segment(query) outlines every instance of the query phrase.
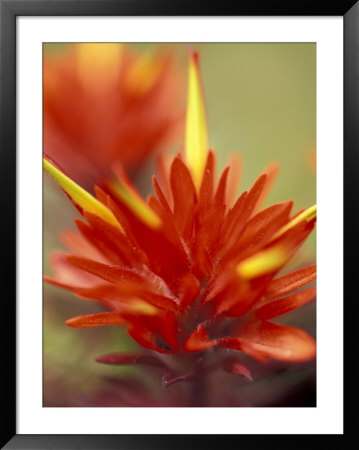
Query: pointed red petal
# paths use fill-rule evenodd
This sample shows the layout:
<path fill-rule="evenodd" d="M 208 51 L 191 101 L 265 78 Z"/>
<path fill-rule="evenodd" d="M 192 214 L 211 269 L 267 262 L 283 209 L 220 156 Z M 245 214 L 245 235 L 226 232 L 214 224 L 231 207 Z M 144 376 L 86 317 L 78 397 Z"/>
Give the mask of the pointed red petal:
<path fill-rule="evenodd" d="M 158 179 L 158 183 L 157 183 L 159 188 L 164 194 L 165 198 L 166 198 L 169 205 L 171 207 L 173 206 L 173 202 L 171 190 L 169 180 L 169 171 L 166 163 L 164 155 L 160 155 L 157 160 L 156 163 L 156 170 L 155 172 Z"/>
<path fill-rule="evenodd" d="M 54 275 L 54 278 L 45 276 L 44 278 L 46 282 L 63 288 L 72 290 L 78 288 L 88 288 L 98 286 L 100 282 L 94 275 L 82 271 L 70 264 L 68 260 L 68 256 L 74 256 L 62 251 L 54 251 L 51 255 L 51 264 Z"/>
<path fill-rule="evenodd" d="M 129 300 L 138 299 L 165 310 L 174 311 L 178 311 L 178 306 L 173 299 L 160 294 L 148 279 L 133 270 L 121 268 L 117 266 L 111 266 L 102 264 L 76 256 L 70 255 L 67 260 L 72 264 L 111 283 L 116 284 L 116 290 L 102 292 L 102 287 L 95 286 L 95 289 L 74 289 L 75 293 L 84 297 L 107 301 L 110 300 L 110 302 L 115 309 L 121 306 L 123 301 Z M 116 291 L 118 301 L 116 303 Z M 110 298 L 107 297 L 110 293 Z"/>
<path fill-rule="evenodd" d="M 136 354 L 116 353 L 111 354 L 107 354 L 96 358 L 96 362 L 113 365 L 130 365 L 134 364 L 149 365 L 162 368 L 169 368 L 162 360 L 157 357 L 153 355 L 140 355 Z"/>
<path fill-rule="evenodd" d="M 233 237 L 236 226 L 238 231 L 236 232 L 236 236 L 245 227 L 245 222 L 243 222 L 240 229 L 238 224 L 241 218 L 245 212 L 246 203 L 248 192 L 244 191 L 241 195 L 237 200 L 235 204 L 231 210 L 227 214 L 222 228 L 221 239 L 221 244 L 225 246 L 225 248 L 230 248 L 232 244 L 236 241 Z M 227 242 L 230 240 L 230 243 Z"/>
<path fill-rule="evenodd" d="M 229 373 L 245 376 L 243 377 L 247 378 L 250 381 L 254 381 L 249 370 L 245 365 L 243 365 L 239 359 L 235 357 L 229 357 L 225 359 L 224 359 L 222 363 L 223 369 Z"/>
<path fill-rule="evenodd" d="M 157 214 L 161 218 L 163 226 L 162 229 L 163 233 L 168 239 L 168 240 L 178 248 L 180 252 L 184 254 L 185 251 L 175 226 L 174 220 L 172 212 L 166 211 L 162 206 L 157 198 L 153 195 L 149 195 L 148 199 L 148 203 L 151 207 Z"/>
<path fill-rule="evenodd" d="M 138 251 L 144 253 L 145 263 L 149 269 L 164 280 L 175 292 L 178 287 L 176 282 L 180 276 L 188 272 L 189 264 L 187 257 L 182 247 L 180 248 L 174 244 L 164 232 L 164 230 L 155 230 L 150 228 L 136 217 L 125 205 L 118 203 L 117 205 L 112 202 L 111 208 L 115 215 L 121 222 L 126 233 L 129 237 L 132 243 L 137 247 Z"/>
<path fill-rule="evenodd" d="M 137 267 L 141 256 L 139 252 L 134 251 L 134 249 L 131 245 L 126 235 L 94 214 L 85 212 L 85 217 L 86 219 L 93 229 L 97 238 L 104 242 L 107 247 L 111 246 L 125 264 L 135 267 Z M 83 254 L 82 254 L 84 256 L 88 256 Z"/>
<path fill-rule="evenodd" d="M 226 204 L 231 207 L 236 196 L 237 191 L 239 183 L 242 166 L 242 157 L 237 153 L 230 155 L 228 167 L 230 167 L 227 184 Z"/>
<path fill-rule="evenodd" d="M 193 265 L 193 271 L 199 279 L 206 278 L 211 278 L 217 251 L 216 250 L 220 236 L 221 229 L 223 221 L 222 221 L 226 207 L 222 204 L 221 207 L 213 207 L 204 214 L 200 223 L 196 230 L 196 238 L 192 245 Z"/>
<path fill-rule="evenodd" d="M 95 184 L 94 189 L 96 197 L 100 202 L 106 206 L 107 206 L 110 196 L 101 188 Z"/>
<path fill-rule="evenodd" d="M 113 354 L 108 354 L 97 357 L 96 357 L 95 361 L 98 362 L 106 364 L 115 365 L 130 365 L 134 364 L 138 355 L 134 354 L 118 353 L 111 353 Z"/>
<path fill-rule="evenodd" d="M 278 360 L 298 362 L 310 360 L 315 357 L 316 351 L 316 344 L 313 338 L 304 331 L 298 328 L 276 324 L 264 321 L 251 323 L 243 327 L 240 332 L 240 337 L 244 342 L 247 341 L 253 349 L 263 353 L 267 356 Z"/>
<path fill-rule="evenodd" d="M 224 171 L 223 171 L 219 180 L 218 185 L 215 196 L 215 205 L 219 206 L 226 205 L 227 205 L 226 198 L 226 190 L 228 175 L 230 171 L 228 166 Z"/>
<path fill-rule="evenodd" d="M 156 338 L 154 333 L 145 327 L 133 326 L 127 329 L 128 334 L 139 344 L 144 347 L 161 353 L 171 353 L 171 350 L 168 350 L 158 347 L 155 343 Z"/>
<path fill-rule="evenodd" d="M 208 154 L 206 165 L 204 172 L 199 194 L 199 201 L 198 199 L 199 207 L 199 213 L 200 217 L 206 213 L 212 204 L 213 191 L 214 187 L 214 155 L 211 150 Z"/>
<path fill-rule="evenodd" d="M 75 223 L 79 231 L 84 238 L 101 254 L 103 262 L 108 262 L 110 261 L 116 264 L 122 264 L 122 259 L 119 254 L 115 249 L 114 246 L 100 235 L 94 231 L 92 227 L 78 219 L 75 219 Z"/>
<path fill-rule="evenodd" d="M 264 174 L 260 175 L 255 182 L 248 192 L 248 196 L 246 202 L 246 213 L 247 211 L 246 217 L 250 217 L 254 211 L 257 205 L 266 186 L 268 176 L 265 172 Z"/>
<path fill-rule="evenodd" d="M 266 181 L 262 191 L 256 203 L 255 207 L 254 212 L 259 210 L 263 204 L 266 199 L 269 192 L 275 180 L 276 179 L 280 168 L 278 163 L 274 162 L 272 162 L 266 167 L 264 171 L 267 175 Z"/>
<path fill-rule="evenodd" d="M 270 277 L 266 276 L 263 276 L 259 278 L 245 283 L 237 276 L 230 280 L 225 290 L 221 292 L 217 299 L 215 300 L 216 306 L 215 315 L 223 313 L 230 317 L 238 317 L 242 316 L 248 312 L 263 294 Z"/>
<path fill-rule="evenodd" d="M 164 314 L 156 316 L 152 316 L 124 315 L 131 323 L 132 326 L 128 329 L 128 333 L 141 345 L 145 347 L 161 353 L 176 353 L 179 347 L 177 336 L 177 324 L 175 316 L 169 312 Z"/>
<path fill-rule="evenodd" d="M 192 274 L 188 273 L 181 279 L 180 284 L 180 288 L 179 297 L 181 308 L 185 309 L 195 301 L 199 294 L 201 289 L 200 283 L 198 279 Z"/>
<path fill-rule="evenodd" d="M 168 201 L 168 195 L 165 196 L 155 176 L 153 176 L 152 180 L 155 191 L 157 195 L 159 201 L 164 209 L 167 213 L 168 215 L 173 217 L 173 214 Z"/>
<path fill-rule="evenodd" d="M 263 320 L 268 320 L 278 316 L 282 315 L 298 308 L 315 299 L 316 295 L 316 287 L 311 287 L 286 297 L 266 303 L 260 306 L 256 310 L 256 315 Z"/>
<path fill-rule="evenodd" d="M 288 222 L 289 218 L 289 214 L 293 203 L 289 201 L 273 205 L 258 213 L 249 220 L 240 237 L 227 254 L 227 258 L 229 259 L 233 258 L 239 261 L 248 257 L 253 254 L 265 245 L 266 245 L 281 226 Z"/>
<path fill-rule="evenodd" d="M 316 279 L 316 265 L 312 265 L 283 276 L 272 280 L 269 284 L 265 296 L 265 300 L 271 300 L 282 296 L 287 294 L 308 284 Z"/>
<path fill-rule="evenodd" d="M 130 215 L 132 214 L 123 205 L 122 209 L 119 204 L 115 202 L 112 198 L 108 197 L 108 202 L 107 204 L 123 228 L 124 232 L 134 251 L 139 255 L 142 260 L 147 262 L 146 256 L 145 256 L 140 244 L 137 241 L 136 236 L 132 228 L 130 223 L 129 218 L 125 212 L 125 211 Z"/>
<path fill-rule="evenodd" d="M 305 207 L 301 208 L 297 211 L 291 216 L 291 220 L 295 219 L 297 217 L 305 211 L 306 211 L 307 208 L 303 208 Z"/>
<path fill-rule="evenodd" d="M 127 176 L 121 164 L 117 161 L 113 166 L 113 168 L 117 177 L 117 181 L 113 180 L 108 180 L 107 186 L 110 191 L 113 198 L 122 204 L 126 205 L 126 206 L 139 221 L 141 221 L 149 227 L 153 229 L 161 229 L 162 225 L 160 218 L 157 215 L 144 200 L 140 194 Z"/>
<path fill-rule="evenodd" d="M 278 244 L 293 252 L 298 249 L 298 247 L 302 244 L 312 231 L 315 225 L 315 219 L 309 222 L 305 220 L 300 222 L 291 228 L 286 231 L 277 238 L 270 242 L 270 246 Z"/>
<path fill-rule="evenodd" d="M 68 249 L 77 254 L 88 257 L 92 259 L 98 260 L 105 263 L 105 258 L 98 249 L 76 230 L 72 229 L 68 229 L 61 232 L 61 240 Z"/>
<path fill-rule="evenodd" d="M 95 327 L 105 325 L 122 325 L 127 323 L 122 314 L 113 312 L 104 312 L 102 313 L 93 314 L 87 315 L 83 315 L 72 318 L 66 321 L 66 325 L 76 328 L 80 328 Z"/>
<path fill-rule="evenodd" d="M 248 341 L 239 337 L 230 337 L 226 338 L 222 338 L 217 340 L 217 345 L 220 347 L 232 349 L 240 351 L 245 353 L 256 359 L 261 362 L 267 362 L 268 356 L 261 350 L 256 348 Z"/>
<path fill-rule="evenodd" d="M 237 250 L 238 251 L 243 248 L 253 247 L 259 244 L 265 243 L 268 239 L 274 235 L 274 233 L 288 221 L 293 202 L 292 201 L 288 201 L 272 205 L 258 213 L 249 220 L 238 243 Z"/>
<path fill-rule="evenodd" d="M 123 268 L 115 265 L 111 265 L 100 263 L 96 261 L 74 255 L 68 255 L 67 259 L 69 263 L 81 269 L 105 280 L 112 283 L 117 284 L 122 282 L 126 280 L 138 283 L 144 283 L 144 278 L 133 270 Z"/>
<path fill-rule="evenodd" d="M 173 162 L 171 168 L 170 180 L 174 203 L 174 212 L 175 222 L 179 232 L 186 240 L 190 239 L 192 232 L 195 208 L 197 204 L 197 197 L 195 187 L 190 173 L 186 165 L 177 156 Z"/>
<path fill-rule="evenodd" d="M 303 242 L 308 236 L 313 229 L 315 220 L 308 222 L 305 220 L 290 228 L 278 237 L 272 240 L 258 252 L 241 261 L 237 268 L 239 276 L 243 279 L 254 279 L 266 275 L 271 275 L 272 277 L 288 263 Z M 229 253 L 230 256 L 234 257 Z"/>
<path fill-rule="evenodd" d="M 196 330 L 191 333 L 186 339 L 183 343 L 183 347 L 185 351 L 190 352 L 196 352 L 204 350 L 216 345 L 216 341 L 214 340 L 210 341 L 208 337 L 207 331 L 203 325 L 199 325 Z"/>
<path fill-rule="evenodd" d="M 267 174 L 262 174 L 255 182 L 247 194 L 245 191 L 239 198 L 233 208 L 228 212 L 227 217 L 223 226 L 222 236 L 221 240 L 225 249 L 230 249 L 237 241 L 253 211 L 264 187 L 267 178 Z"/>
<path fill-rule="evenodd" d="M 78 297 L 91 300 L 95 300 L 100 302 L 106 307 L 111 310 L 116 311 L 118 308 L 118 304 L 123 302 L 123 293 L 118 286 L 111 284 L 106 284 L 97 285 L 91 288 L 74 288 L 73 293 Z"/>

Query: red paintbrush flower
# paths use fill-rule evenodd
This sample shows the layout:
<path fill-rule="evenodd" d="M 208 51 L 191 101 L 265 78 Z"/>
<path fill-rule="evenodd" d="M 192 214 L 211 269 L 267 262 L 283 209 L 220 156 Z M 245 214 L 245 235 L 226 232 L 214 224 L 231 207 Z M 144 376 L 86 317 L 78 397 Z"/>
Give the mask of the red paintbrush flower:
<path fill-rule="evenodd" d="M 95 190 L 96 198 L 87 193 L 45 158 L 44 169 L 54 178 L 81 212 L 84 220 L 75 219 L 79 232 L 67 231 L 63 238 L 71 253 L 57 252 L 51 257 L 55 278 L 45 277 L 46 281 L 71 291 L 79 297 L 99 301 L 108 311 L 69 319 L 67 325 L 78 328 L 105 325 L 122 325 L 139 344 L 150 351 L 135 355 L 113 354 L 97 358 L 100 362 L 112 364 L 147 364 L 164 370 L 163 383 L 167 385 L 180 381 L 191 381 L 219 368 L 251 378 L 249 371 L 236 356 L 241 351 L 260 361 L 275 360 L 297 362 L 311 360 L 315 355 L 315 340 L 301 329 L 274 323 L 272 319 L 300 307 L 315 298 L 315 287 L 305 287 L 316 278 L 316 266 L 310 266 L 285 275 L 278 275 L 314 228 L 316 217 L 315 206 L 292 215 L 292 201 L 281 202 L 259 210 L 278 169 L 274 163 L 259 176 L 251 188 L 243 193 L 233 205 L 232 197 L 238 176 L 238 164 L 226 168 L 216 183 L 214 152 L 208 150 L 206 119 L 196 53 L 191 53 L 189 67 L 189 87 L 184 156 L 175 156 L 168 174 L 164 165 L 159 164 L 157 177 L 152 178 L 155 194 L 144 201 L 118 165 L 115 169 L 117 180 Z M 167 361 L 158 353 L 174 355 Z M 229 349 L 224 358 L 220 349 Z"/>
<path fill-rule="evenodd" d="M 179 78 L 172 59 L 164 52 L 151 55 L 147 53 L 137 53 L 124 44 L 90 43 L 68 45 L 66 51 L 44 52 L 43 81 L 44 145 L 45 153 L 59 162 L 71 178 L 90 187 L 103 175 L 107 175 L 113 162 L 119 159 L 129 170 L 134 171 L 146 160 L 164 148 L 175 131 L 181 117 L 178 107 L 181 92 Z"/>

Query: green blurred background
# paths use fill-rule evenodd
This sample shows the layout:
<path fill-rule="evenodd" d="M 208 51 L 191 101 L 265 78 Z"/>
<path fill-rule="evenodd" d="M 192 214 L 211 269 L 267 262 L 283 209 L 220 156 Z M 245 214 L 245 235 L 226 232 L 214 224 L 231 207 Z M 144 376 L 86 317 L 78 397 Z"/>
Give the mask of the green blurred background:
<path fill-rule="evenodd" d="M 199 53 L 209 121 L 210 146 L 218 153 L 218 169 L 224 169 L 228 155 L 235 151 L 240 152 L 243 157 L 243 168 L 239 191 L 249 188 L 264 167 L 272 161 L 278 161 L 282 168 L 266 204 L 293 199 L 296 209 L 310 206 L 316 202 L 316 183 L 313 162 L 315 155 L 316 129 L 316 45 L 311 43 L 285 44 L 280 43 L 206 44 L 193 45 Z M 73 329 L 66 326 L 63 321 L 73 316 L 101 311 L 95 302 L 80 300 L 69 293 L 53 286 L 44 285 L 44 406 L 88 406 L 85 399 L 95 395 L 104 385 L 103 377 L 124 373 L 135 378 L 138 369 L 106 366 L 94 362 L 94 358 L 102 354 L 125 350 L 136 347 L 120 327 L 101 327 L 93 329 Z M 63 247 L 58 238 L 62 229 L 74 227 L 73 218 L 79 216 L 68 200 L 52 181 L 45 177 L 44 182 L 44 273 L 50 275 L 49 256 L 52 250 Z M 309 304 L 296 313 L 288 315 L 281 321 L 305 328 L 315 334 L 315 307 Z M 166 44 L 162 46 L 173 54 L 186 83 L 187 59 L 187 44 Z M 297 256 L 296 265 L 311 263 L 315 260 L 315 232 Z M 153 165 L 149 164 L 137 180 L 143 191 L 149 189 Z M 61 44 L 46 44 L 44 52 L 65 52 L 68 46 Z M 152 53 L 158 46 L 154 44 L 128 44 L 139 50 Z M 181 139 L 171 145 L 170 151 L 174 153 L 183 145 Z M 293 383 L 297 383 L 307 376 L 305 370 L 303 375 L 294 377 Z M 256 388 L 248 387 L 249 392 Z"/>

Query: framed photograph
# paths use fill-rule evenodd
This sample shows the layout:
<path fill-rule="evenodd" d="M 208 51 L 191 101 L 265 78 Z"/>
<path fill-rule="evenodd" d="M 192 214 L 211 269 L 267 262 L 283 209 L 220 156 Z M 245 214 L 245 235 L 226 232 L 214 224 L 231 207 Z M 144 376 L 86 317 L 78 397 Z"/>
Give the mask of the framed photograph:
<path fill-rule="evenodd" d="M 2 425 L 2 448 L 191 448 L 196 445 L 255 444 L 268 439 L 275 445 L 310 445 L 323 440 L 328 448 L 345 447 L 344 435 L 353 434 L 354 418 L 344 414 L 344 294 L 343 246 L 344 184 L 353 191 L 356 162 L 358 103 L 357 49 L 359 7 L 355 1 L 338 2 L 337 6 L 276 3 L 270 7 L 265 3 L 197 7 L 159 1 L 14 2 L 1 1 L 1 145 L 3 190 L 7 199 L 3 225 L 5 306 L 3 368 L 6 378 L 2 404 L 7 418 Z M 346 305 L 347 352 L 353 353 L 354 302 Z M 346 408 L 350 407 L 355 369 L 352 356 L 346 359 Z M 345 225 L 354 237 L 357 224 L 352 212 Z M 355 247 L 355 237 L 345 249 L 347 256 Z"/>

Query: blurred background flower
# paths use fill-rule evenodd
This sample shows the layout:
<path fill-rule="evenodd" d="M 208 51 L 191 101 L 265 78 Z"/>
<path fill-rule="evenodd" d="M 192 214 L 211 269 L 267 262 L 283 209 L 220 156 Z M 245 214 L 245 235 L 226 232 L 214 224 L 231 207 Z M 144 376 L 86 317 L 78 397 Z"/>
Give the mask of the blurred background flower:
<path fill-rule="evenodd" d="M 260 170 L 273 160 L 280 161 L 281 170 L 266 204 L 293 199 L 297 208 L 315 203 L 315 179 L 308 169 L 306 153 L 315 140 L 316 91 L 315 44 L 199 44 L 194 47 L 200 52 L 203 80 L 206 96 L 211 146 L 216 149 L 221 170 L 229 153 L 237 150 L 243 157 L 244 166 L 239 191 L 249 188 Z M 110 367 L 95 363 L 93 359 L 101 354 L 135 349 L 135 345 L 119 327 L 102 327 L 78 331 L 65 326 L 64 321 L 73 316 L 94 312 L 95 305 L 86 303 L 53 286 L 44 286 L 44 406 L 111 406 L 131 404 L 131 394 L 124 399 L 123 390 L 113 388 L 122 382 L 127 386 L 125 392 L 141 389 L 136 381 L 141 377 L 137 367 Z M 80 181 L 91 165 L 96 167 L 91 172 L 91 180 L 108 167 L 93 164 L 101 154 L 101 136 L 107 143 L 114 142 L 112 116 L 108 113 L 113 107 L 113 95 L 107 94 L 104 82 L 103 94 L 90 105 L 88 100 L 80 100 L 83 115 L 93 112 L 92 119 L 86 119 L 86 130 L 98 129 L 93 140 L 79 132 L 83 118 L 79 112 L 81 107 L 75 102 L 71 110 L 58 89 L 52 108 L 55 112 L 61 103 L 65 125 L 61 133 L 56 134 L 50 113 L 47 126 L 46 89 L 55 89 L 55 85 L 44 87 L 44 151 L 57 159 L 61 166 Z M 308 406 L 315 404 L 315 366 L 313 362 L 295 366 L 277 362 L 263 366 L 254 361 L 244 361 L 250 368 L 255 381 L 251 383 L 231 378 L 225 380 L 235 396 L 240 396 L 242 406 Z M 138 44 L 119 49 L 121 63 L 108 63 L 109 49 L 105 45 L 97 48 L 99 64 L 94 64 L 95 59 L 84 55 L 82 65 L 96 65 L 86 74 L 93 73 L 93 79 L 84 88 L 73 87 L 71 101 L 75 99 L 78 92 L 86 91 L 95 97 L 94 90 L 99 80 L 108 80 L 109 87 L 119 71 L 124 70 L 124 52 L 141 54 L 147 62 L 159 51 L 167 56 L 177 68 L 175 79 L 183 80 L 187 67 L 187 46 L 180 44 L 155 45 L 151 44 Z M 49 273 L 49 253 L 54 249 L 63 247 L 58 238 L 62 229 L 73 227 L 73 208 L 50 180 L 45 179 L 44 194 L 44 261 L 45 273 Z M 77 70 L 78 44 L 71 47 L 50 44 L 44 48 L 44 83 L 47 61 L 51 61 L 53 79 L 66 80 L 61 61 L 71 53 L 73 60 L 67 70 L 70 74 Z M 184 81 L 169 89 L 169 102 L 161 106 L 160 116 L 177 121 L 185 101 L 186 86 Z M 300 327 L 315 335 L 315 306 L 311 304 L 282 318 L 281 323 Z M 131 163 L 122 158 L 136 175 L 136 184 L 143 193 L 149 193 L 152 170 L 151 163 L 144 167 L 141 159 Z M 315 262 L 315 236 L 311 236 L 296 259 L 296 265 L 307 265 Z M 165 401 L 165 393 L 160 384 L 150 377 L 140 382 L 157 391 L 158 399 Z M 167 151 L 177 151 L 183 144 L 182 138 L 169 133 L 167 137 Z M 143 93 L 148 89 L 148 79 L 139 77 L 136 89 Z M 142 125 L 134 126 L 130 135 L 140 133 Z M 154 102 L 143 115 L 150 119 Z M 152 404 L 143 392 L 142 402 Z M 90 144 L 91 152 L 85 151 L 86 140 Z M 63 91 L 67 88 L 73 81 L 63 83 Z M 78 156 L 86 161 L 74 164 Z M 86 175 L 82 180 L 82 185 L 89 183 Z M 126 378 L 123 382 L 118 379 L 120 374 Z M 139 161 L 142 168 L 139 176 Z"/>
<path fill-rule="evenodd" d="M 43 66 L 44 152 L 59 162 L 65 171 L 75 180 L 91 187 L 100 177 L 108 174 L 112 163 L 119 159 L 126 168 L 135 173 L 148 159 L 171 145 L 171 138 L 180 126 L 183 84 L 172 54 L 163 50 L 139 51 L 125 44 L 111 43 L 83 43 L 60 46 L 45 45 Z"/>

